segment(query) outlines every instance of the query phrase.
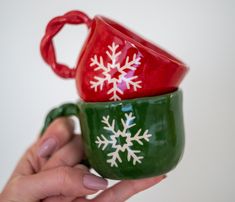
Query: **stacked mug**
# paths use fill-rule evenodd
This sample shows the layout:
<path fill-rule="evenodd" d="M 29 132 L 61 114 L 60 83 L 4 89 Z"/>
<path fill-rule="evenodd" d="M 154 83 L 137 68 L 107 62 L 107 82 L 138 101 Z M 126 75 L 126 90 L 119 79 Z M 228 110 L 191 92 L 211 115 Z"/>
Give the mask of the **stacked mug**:
<path fill-rule="evenodd" d="M 41 42 L 41 53 L 44 60 L 59 77 L 75 79 L 78 92 L 81 100 L 76 103 L 70 103 L 62 105 L 50 111 L 46 118 L 42 134 L 52 121 L 59 117 L 68 116 L 75 116 L 79 119 L 86 156 L 90 166 L 102 176 L 111 179 L 135 179 L 161 175 L 167 173 L 177 165 L 182 156 L 184 148 L 184 131 L 182 107 L 182 91 L 178 87 L 188 70 L 186 65 L 163 49 L 144 39 L 120 24 L 103 16 L 95 16 L 93 20 L 81 11 L 71 11 L 62 16 L 56 17 L 48 23 L 45 34 Z M 66 24 L 86 24 L 89 33 L 79 56 L 76 68 L 71 68 L 57 62 L 53 42 L 53 38 L 62 28 Z"/>

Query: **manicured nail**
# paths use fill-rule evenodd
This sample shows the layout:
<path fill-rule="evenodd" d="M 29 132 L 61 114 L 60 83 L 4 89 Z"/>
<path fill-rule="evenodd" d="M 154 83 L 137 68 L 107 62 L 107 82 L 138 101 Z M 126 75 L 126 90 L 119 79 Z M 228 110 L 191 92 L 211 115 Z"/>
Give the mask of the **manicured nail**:
<path fill-rule="evenodd" d="M 79 168 L 86 171 L 89 171 L 89 168 L 86 166 L 82 164 L 79 164 L 74 167 Z"/>
<path fill-rule="evenodd" d="M 71 118 L 68 119 L 69 125 L 73 128 L 75 128 L 75 121 Z"/>
<path fill-rule="evenodd" d="M 168 175 L 163 175 L 162 178 L 162 180 L 166 178 L 167 176 Z"/>
<path fill-rule="evenodd" d="M 159 176 L 155 177 L 155 180 L 154 180 L 156 184 L 160 182 L 166 178 L 168 176 L 164 175 Z"/>
<path fill-rule="evenodd" d="M 83 182 L 84 186 L 88 188 L 89 189 L 98 190 L 102 190 L 106 189 L 106 188 L 108 184 L 107 180 L 104 179 L 100 177 L 96 176 L 92 174 L 85 174 L 83 178 Z"/>
<path fill-rule="evenodd" d="M 43 158 L 50 156 L 56 148 L 57 144 L 56 140 L 54 138 L 50 138 L 46 140 L 40 147 L 38 151 L 38 155 Z"/>

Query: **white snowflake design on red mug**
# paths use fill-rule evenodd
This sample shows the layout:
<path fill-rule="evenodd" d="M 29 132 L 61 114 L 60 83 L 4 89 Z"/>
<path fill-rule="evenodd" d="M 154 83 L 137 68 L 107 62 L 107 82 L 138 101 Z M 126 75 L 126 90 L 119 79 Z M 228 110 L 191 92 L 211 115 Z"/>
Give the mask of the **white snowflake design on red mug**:
<path fill-rule="evenodd" d="M 136 56 L 136 54 L 133 54 L 131 61 L 128 55 L 126 58 L 125 65 L 121 66 L 120 63 L 116 61 L 118 57 L 121 53 L 121 51 L 117 51 L 117 50 L 119 46 L 113 42 L 111 46 L 109 44 L 108 49 L 106 53 L 108 57 L 111 61 L 111 63 L 107 63 L 107 65 L 104 64 L 102 55 L 99 58 L 99 60 L 97 55 L 94 55 L 93 59 L 92 57 L 90 66 L 95 67 L 94 71 L 102 70 L 103 77 L 94 76 L 94 80 L 90 82 L 91 88 L 95 90 L 95 92 L 97 92 L 99 87 L 100 92 L 101 91 L 102 91 L 105 81 L 106 82 L 111 86 L 109 91 L 107 92 L 108 96 L 110 93 L 111 97 L 110 96 L 109 100 L 114 101 L 121 100 L 121 95 L 125 92 L 117 85 L 123 82 L 128 89 L 133 88 L 135 92 L 136 91 L 143 86 L 139 85 L 143 82 L 138 80 L 137 81 L 138 76 L 128 76 L 125 70 L 130 70 L 135 71 L 137 67 L 137 66 L 141 64 L 140 60 L 141 58 Z M 119 75 L 117 76 L 112 76 L 112 71 L 115 71 L 115 75 Z"/>
<path fill-rule="evenodd" d="M 115 131 L 115 119 L 112 120 L 110 124 L 109 120 L 110 116 L 103 116 L 102 120 L 101 122 L 105 124 L 104 129 L 112 132 L 112 134 L 108 140 L 102 133 L 101 135 L 97 137 L 96 143 L 99 149 L 102 145 L 102 150 L 105 150 L 108 145 L 109 145 L 115 150 L 112 152 L 107 154 L 107 156 L 112 158 L 107 160 L 107 164 L 108 162 L 113 168 L 113 166 L 118 167 L 118 162 L 122 164 L 122 160 L 119 154 L 121 152 L 127 152 L 127 160 L 130 161 L 132 160 L 133 165 L 136 165 L 136 163 L 142 163 L 143 156 L 137 155 L 142 151 L 138 150 L 135 150 L 131 147 L 135 144 L 132 142 L 135 142 L 140 145 L 143 145 L 143 141 L 149 142 L 149 139 L 152 135 L 148 133 L 148 130 L 145 130 L 143 134 L 141 135 L 140 136 L 142 129 L 138 130 L 135 135 L 132 135 L 128 130 L 136 125 L 133 121 L 135 118 L 132 113 L 125 113 L 125 118 L 127 119 L 121 119 L 121 122 L 123 127 L 122 131 L 118 130 L 119 131 Z M 119 141 L 121 137 L 122 138 L 124 139 L 123 144 L 119 144 L 121 142 L 117 141 L 117 137 Z"/>

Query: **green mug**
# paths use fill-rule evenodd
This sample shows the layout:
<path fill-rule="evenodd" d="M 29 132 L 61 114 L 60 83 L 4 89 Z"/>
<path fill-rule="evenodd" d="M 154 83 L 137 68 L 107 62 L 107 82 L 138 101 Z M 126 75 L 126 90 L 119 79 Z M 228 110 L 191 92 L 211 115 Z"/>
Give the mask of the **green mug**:
<path fill-rule="evenodd" d="M 80 101 L 76 104 L 66 104 L 52 110 L 47 116 L 42 133 L 55 118 L 66 116 L 76 116 L 80 122 L 82 137 L 85 147 L 85 153 L 91 167 L 97 171 L 103 177 L 111 179 L 137 179 L 161 175 L 166 173 L 175 168 L 182 156 L 184 148 L 184 131 L 182 105 L 182 91 L 178 90 L 167 94 L 153 97 L 147 97 L 111 102 L 86 102 Z"/>

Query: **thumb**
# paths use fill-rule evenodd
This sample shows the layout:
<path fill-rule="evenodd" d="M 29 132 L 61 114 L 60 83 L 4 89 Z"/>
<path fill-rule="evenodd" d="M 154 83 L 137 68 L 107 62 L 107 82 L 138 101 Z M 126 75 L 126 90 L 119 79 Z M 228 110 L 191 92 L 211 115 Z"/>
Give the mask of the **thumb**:
<path fill-rule="evenodd" d="M 72 168 L 70 167 L 61 167 L 45 171 L 29 176 L 23 176 L 18 179 L 14 186 L 18 201 L 25 201 L 29 202 L 36 201 L 47 198 L 52 196 L 56 196 L 60 195 L 68 197 L 72 196 L 73 197 L 79 197 L 87 195 L 96 193 L 97 191 L 105 189 L 107 186 L 107 181 L 104 179 L 94 175 L 77 167 Z"/>

